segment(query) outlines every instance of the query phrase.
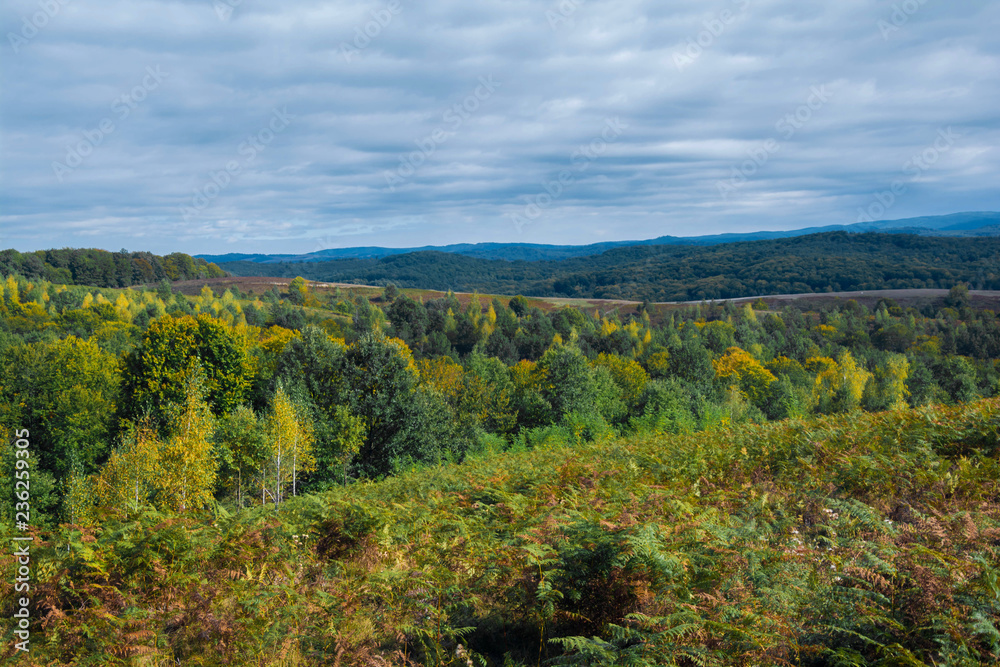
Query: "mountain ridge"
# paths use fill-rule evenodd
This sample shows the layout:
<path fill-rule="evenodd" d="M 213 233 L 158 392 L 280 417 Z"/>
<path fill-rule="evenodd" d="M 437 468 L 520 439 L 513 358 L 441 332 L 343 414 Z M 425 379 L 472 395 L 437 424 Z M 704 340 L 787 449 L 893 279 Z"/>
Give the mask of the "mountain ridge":
<path fill-rule="evenodd" d="M 295 254 L 231 253 L 217 255 L 201 254 L 195 256 L 213 263 L 249 262 L 261 264 L 322 262 L 341 259 L 379 259 L 391 256 L 420 252 L 439 252 L 483 259 L 515 261 L 549 261 L 598 255 L 613 249 L 625 247 L 674 245 L 683 246 L 704 246 L 749 241 L 781 239 L 827 232 L 843 231 L 851 233 L 877 232 L 882 233 L 902 233 L 929 236 L 985 237 L 1000 236 L 1000 212 L 967 212 L 944 215 L 803 228 L 792 230 L 764 231 L 681 237 L 667 235 L 651 239 L 612 241 L 583 245 L 568 245 L 485 242 L 399 248 L 365 246 L 326 249 L 309 253 Z"/>

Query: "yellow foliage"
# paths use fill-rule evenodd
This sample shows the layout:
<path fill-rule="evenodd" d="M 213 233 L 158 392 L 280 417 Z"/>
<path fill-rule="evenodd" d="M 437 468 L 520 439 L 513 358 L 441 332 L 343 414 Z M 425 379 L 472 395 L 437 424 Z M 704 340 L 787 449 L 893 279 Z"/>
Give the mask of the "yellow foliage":
<path fill-rule="evenodd" d="M 776 381 L 776 377 L 757 360 L 745 351 L 737 347 L 730 347 L 722 357 L 712 362 L 717 378 L 738 387 L 744 396 L 753 402 L 758 402 L 765 398 L 767 388 L 772 382 Z"/>
<path fill-rule="evenodd" d="M 462 393 L 464 373 L 464 368 L 449 357 L 440 357 L 432 359 L 424 359 L 418 362 L 417 366 L 421 380 L 443 394 L 453 406 L 458 405 Z"/>
<path fill-rule="evenodd" d="M 93 490 L 96 504 L 119 518 L 126 518 L 128 514 L 137 512 L 146 502 L 153 487 L 153 481 L 159 475 L 160 452 L 161 445 L 153 429 L 147 424 L 139 424 L 131 429 L 123 446 L 113 452 L 99 474 L 92 477 L 90 486 Z"/>
<path fill-rule="evenodd" d="M 126 297 L 124 293 L 120 293 L 114 303 L 115 310 L 119 317 L 121 319 L 125 321 L 131 321 L 130 302 Z"/>
<path fill-rule="evenodd" d="M 315 470 L 316 462 L 313 452 L 315 437 L 308 419 L 298 411 L 283 389 L 279 387 L 276 394 L 267 427 L 271 448 L 271 459 L 266 477 L 268 485 L 273 484 L 273 497 L 276 503 L 282 501 L 285 487 L 290 480 L 293 487 L 293 496 L 297 491 L 297 473 Z"/>
<path fill-rule="evenodd" d="M 541 374 L 535 362 L 527 360 L 521 360 L 511 368 L 511 373 L 512 379 L 516 387 L 521 388 L 539 388 L 542 379 Z"/>
<path fill-rule="evenodd" d="M 7 277 L 5 284 L 7 293 L 12 304 L 20 304 L 20 297 L 18 289 L 18 284 L 13 275 Z"/>
<path fill-rule="evenodd" d="M 766 368 L 776 376 L 786 375 L 794 377 L 805 372 L 803 366 L 797 361 L 784 356 L 779 356 L 766 364 Z"/>
<path fill-rule="evenodd" d="M 810 370 L 818 370 L 813 389 L 813 405 L 819 412 L 840 412 L 853 410 L 860 405 L 866 383 L 872 377 L 871 373 L 859 367 L 853 357 L 848 351 L 843 351 L 836 362 L 829 358 L 814 358 L 807 360 L 806 367 Z"/>
<path fill-rule="evenodd" d="M 153 482 L 159 502 L 176 511 L 201 508 L 211 501 L 216 475 L 217 462 L 215 458 L 211 439 L 214 431 L 214 421 L 208 406 L 203 399 L 198 388 L 193 383 L 188 386 L 182 411 L 174 423 L 174 434 L 161 446 L 158 470 Z"/>
<path fill-rule="evenodd" d="M 612 354 L 601 353 L 591 364 L 595 367 L 603 367 L 608 369 L 612 379 L 622 392 L 622 397 L 628 407 L 634 407 L 638 402 L 644 391 L 649 380 L 649 376 L 639 363 L 632 359 L 628 359 Z"/>
<path fill-rule="evenodd" d="M 667 349 L 661 348 L 649 356 L 646 361 L 646 367 L 650 375 L 654 377 L 664 377 L 668 375 L 670 370 L 670 362 L 669 364 L 670 355 Z"/>

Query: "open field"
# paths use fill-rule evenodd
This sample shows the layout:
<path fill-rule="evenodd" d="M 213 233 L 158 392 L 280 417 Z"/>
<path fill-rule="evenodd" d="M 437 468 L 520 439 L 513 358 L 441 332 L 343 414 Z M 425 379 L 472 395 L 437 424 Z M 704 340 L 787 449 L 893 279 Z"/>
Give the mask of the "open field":
<path fill-rule="evenodd" d="M 822 306 L 852 300 L 869 307 L 877 305 L 880 300 L 889 299 L 904 307 L 919 307 L 943 300 L 949 293 L 944 289 L 896 289 L 890 290 L 853 291 L 822 293 L 783 294 L 720 299 L 715 302 L 753 302 L 760 299 L 773 308 L 792 302 L 812 306 Z M 246 293 L 260 295 L 276 286 L 284 292 L 292 279 L 273 277 L 227 277 L 213 279 L 182 281 L 172 284 L 174 290 L 186 295 L 197 295 L 205 284 L 217 291 L 235 287 Z M 642 301 L 552 297 L 528 297 L 530 304 L 546 311 L 565 306 L 581 308 L 597 308 L 604 312 L 618 311 L 623 314 L 633 311 Z M 379 286 L 309 281 L 310 289 L 320 292 L 328 292 L 338 288 L 366 296 L 378 303 L 384 287 Z M 1000 310 L 1000 290 L 970 290 L 973 307 Z M 444 291 L 403 288 L 399 291 L 415 299 L 429 300 L 446 296 Z M 704 303 L 700 301 L 683 302 L 654 302 L 649 305 L 658 306 L 660 310 L 670 310 L 670 306 L 689 306 Z M 456 292 L 455 295 L 464 306 L 471 300 L 473 293 Z M 496 295 L 480 294 L 481 298 L 488 299 Z"/>

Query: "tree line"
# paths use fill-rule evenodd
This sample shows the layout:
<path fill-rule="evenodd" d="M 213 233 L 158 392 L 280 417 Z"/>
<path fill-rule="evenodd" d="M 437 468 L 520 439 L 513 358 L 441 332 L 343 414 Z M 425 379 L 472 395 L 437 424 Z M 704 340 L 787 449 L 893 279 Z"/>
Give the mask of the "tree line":
<path fill-rule="evenodd" d="M 227 274 L 213 263 L 178 252 L 163 257 L 147 252 L 110 252 L 98 249 L 76 249 L 64 248 L 22 253 L 12 249 L 0 251 L 0 275 L 20 275 L 31 280 L 41 280 L 69 285 L 84 285 L 109 288 L 120 288 L 163 281 L 174 281 L 223 277 Z"/>

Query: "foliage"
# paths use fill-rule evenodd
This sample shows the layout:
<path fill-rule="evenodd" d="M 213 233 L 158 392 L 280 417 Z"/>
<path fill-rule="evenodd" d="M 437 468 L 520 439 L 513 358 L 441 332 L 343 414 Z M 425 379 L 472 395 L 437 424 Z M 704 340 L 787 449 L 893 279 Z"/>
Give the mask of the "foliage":
<path fill-rule="evenodd" d="M 126 664 L 144 661 L 192 664 L 578 664 L 582 665 L 911 664 L 984 664 L 999 661 L 1000 575 L 997 568 L 1000 515 L 993 501 L 1000 490 L 1000 401 L 993 399 L 968 405 L 817 418 L 688 435 L 648 435 L 573 444 L 555 441 L 529 452 L 497 454 L 288 500 L 274 512 L 263 508 L 234 514 L 161 514 L 153 510 L 94 526 L 69 525 L 36 534 L 32 658 L 44 664 Z M 0 567 L 9 572 L 16 558 L 0 554 Z M 6 584 L 2 600 L 9 609 L 14 587 Z"/>

